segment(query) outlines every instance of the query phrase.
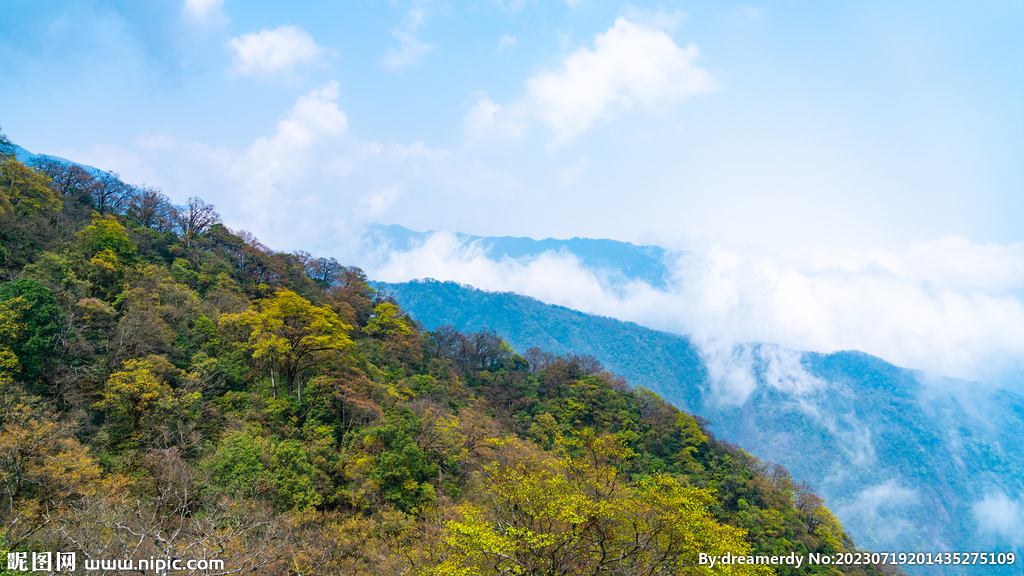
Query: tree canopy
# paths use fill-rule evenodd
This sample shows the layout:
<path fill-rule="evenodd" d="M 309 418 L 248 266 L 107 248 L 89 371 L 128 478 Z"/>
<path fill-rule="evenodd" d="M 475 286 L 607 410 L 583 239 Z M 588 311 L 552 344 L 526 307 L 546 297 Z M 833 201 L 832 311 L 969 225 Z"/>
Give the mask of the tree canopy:
<path fill-rule="evenodd" d="M 279 290 L 270 298 L 257 301 L 245 313 L 224 315 L 220 320 L 223 326 L 236 326 L 249 330 L 247 346 L 254 358 L 268 361 L 272 368 L 279 367 L 290 390 L 304 370 L 348 348 L 353 342 L 348 335 L 352 327 L 343 323 L 334 311 L 328 308 L 316 306 L 290 290 Z"/>

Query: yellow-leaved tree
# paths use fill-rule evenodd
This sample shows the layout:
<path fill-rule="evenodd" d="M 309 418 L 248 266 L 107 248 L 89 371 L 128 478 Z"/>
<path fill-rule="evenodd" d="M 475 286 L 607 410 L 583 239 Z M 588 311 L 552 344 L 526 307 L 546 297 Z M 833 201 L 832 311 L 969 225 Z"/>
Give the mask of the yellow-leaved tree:
<path fill-rule="evenodd" d="M 6 215 L 27 216 L 51 213 L 62 208 L 63 203 L 53 192 L 50 187 L 50 178 L 39 172 L 27 166 L 13 157 L 0 157 L 0 216 Z"/>
<path fill-rule="evenodd" d="M 352 345 L 349 335 L 351 327 L 340 320 L 336 313 L 329 308 L 316 306 L 291 290 L 278 290 L 273 297 L 258 301 L 243 313 L 225 315 L 220 318 L 220 326 L 241 328 L 249 331 L 247 346 L 256 359 L 270 362 L 272 370 L 277 366 L 290 391 L 303 371 L 318 364 L 343 351 Z"/>
<path fill-rule="evenodd" d="M 659 475 L 635 483 L 619 470 L 619 464 L 632 455 L 613 435 L 596 436 L 586 431 L 572 439 L 561 438 L 561 456 L 551 455 L 517 439 L 497 441 L 497 460 L 483 469 L 481 499 L 458 508 L 457 518 L 448 522 L 442 544 L 433 554 L 433 561 L 419 567 L 421 573 L 461 576 L 492 574 L 527 575 L 703 575 L 708 574 L 765 575 L 773 573 L 767 566 L 716 566 L 714 570 L 699 564 L 699 553 L 744 555 L 751 551 L 744 530 L 719 524 L 708 509 L 715 501 L 711 490 L 685 486 L 671 476 Z"/>
<path fill-rule="evenodd" d="M 111 375 L 104 388 L 104 399 L 96 404 L 96 407 L 109 410 L 118 415 L 126 416 L 131 422 L 133 435 L 139 434 L 145 425 L 161 412 L 169 412 L 177 408 L 190 405 L 199 399 L 200 394 L 196 392 L 188 393 L 176 393 L 166 382 L 167 375 L 181 373 L 162 356 L 151 355 L 145 358 L 129 360 L 123 363 L 122 370 Z"/>
<path fill-rule="evenodd" d="M 0 550 L 9 550 L 18 546 L 54 519 L 65 513 L 73 502 L 93 492 L 101 471 L 85 447 L 74 438 L 74 428 L 71 423 L 58 420 L 57 416 L 43 409 L 41 400 L 25 394 L 12 377 L 19 367 L 18 359 L 8 346 L 25 327 L 17 321 L 17 308 L 22 298 L 0 303 Z"/>
<path fill-rule="evenodd" d="M 16 341 L 25 328 L 24 324 L 19 321 L 19 308 L 24 302 L 24 297 L 17 297 L 4 302 L 0 302 L 0 386 L 5 388 L 12 381 L 13 377 L 20 369 L 20 364 L 18 358 L 10 348 L 11 344 Z"/>

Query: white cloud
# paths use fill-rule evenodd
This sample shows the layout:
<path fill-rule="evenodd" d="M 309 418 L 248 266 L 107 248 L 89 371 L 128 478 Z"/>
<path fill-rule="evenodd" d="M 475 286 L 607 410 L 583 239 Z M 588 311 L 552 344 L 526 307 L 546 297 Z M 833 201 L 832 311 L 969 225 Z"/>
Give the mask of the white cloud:
<path fill-rule="evenodd" d="M 297 223 L 313 218 L 321 226 L 333 226 L 338 220 L 313 203 L 320 195 L 334 192 L 329 185 L 301 186 L 311 175 L 325 170 L 324 151 L 341 142 L 349 126 L 346 114 L 337 106 L 338 84 L 332 81 L 299 97 L 291 109 L 287 110 L 271 135 L 257 138 L 245 149 L 237 150 L 178 140 L 167 135 L 143 136 L 135 139 L 131 148 L 96 149 L 79 153 L 69 153 L 67 157 L 94 159 L 98 165 L 117 167 L 126 181 L 160 186 L 177 202 L 190 195 L 198 195 L 215 204 L 230 225 L 254 230 L 260 235 L 274 231 L 274 226 L 289 227 L 291 232 L 309 240 L 302 232 L 310 228 Z M 261 239 L 272 244 L 277 238 L 269 233 Z"/>
<path fill-rule="evenodd" d="M 257 74 L 292 74 L 298 66 L 319 63 L 332 54 L 332 50 L 319 46 L 303 28 L 293 25 L 282 25 L 275 29 L 245 34 L 229 41 L 226 47 L 232 52 L 234 60 L 230 74 L 243 76 Z"/>
<path fill-rule="evenodd" d="M 1003 493 L 998 492 L 987 495 L 972 506 L 978 531 L 981 535 L 995 535 L 1004 539 L 1015 546 L 1024 545 L 1024 501 L 1015 500 Z"/>
<path fill-rule="evenodd" d="M 320 89 L 314 90 L 298 98 L 293 108 L 286 113 L 286 118 L 278 122 L 274 136 L 257 138 L 244 155 L 232 168 L 232 174 L 245 182 L 246 200 L 247 207 L 269 217 L 267 206 L 280 184 L 287 183 L 304 172 L 310 160 L 309 149 L 325 138 L 342 136 L 348 128 L 347 115 L 337 107 L 338 82 L 332 81 Z"/>
<path fill-rule="evenodd" d="M 393 29 L 392 33 L 399 41 L 400 46 L 398 50 L 389 49 L 383 58 L 382 62 L 388 69 L 397 70 L 417 63 L 423 56 L 436 47 L 436 44 L 425 42 L 416 36 L 416 32 L 424 23 L 426 15 L 424 8 L 416 7 L 408 12 L 403 27 Z"/>
<path fill-rule="evenodd" d="M 741 402 L 752 388 L 740 369 L 743 351 L 734 351 L 733 343 L 770 342 L 789 349 L 828 352 L 856 348 L 899 365 L 938 374 L 1010 385 L 1001 379 L 1024 371 L 1024 305 L 1017 293 L 1024 288 L 1024 277 L 1015 273 L 1024 263 L 1020 245 L 980 245 L 947 237 L 917 244 L 904 252 L 835 250 L 773 257 L 715 246 L 696 247 L 669 264 L 673 276 L 662 290 L 639 281 L 614 282 L 601 271 L 585 269 L 571 254 L 549 253 L 534 259 L 495 262 L 467 247 L 440 236 L 409 253 L 391 255 L 388 260 L 365 263 L 374 277 L 393 282 L 425 277 L 458 281 L 489 290 L 510 290 L 554 304 L 640 323 L 658 329 L 693 335 L 699 341 L 718 342 L 721 373 L 716 379 Z M 795 378 L 792 357 L 769 358 L 781 367 L 774 386 L 794 393 L 814 389 L 816 382 Z"/>
<path fill-rule="evenodd" d="M 626 110 L 637 108 L 652 110 L 664 109 L 689 96 L 713 91 L 717 86 L 710 73 L 694 64 L 700 52 L 694 44 L 680 48 L 669 35 L 654 25 L 641 25 L 619 17 L 612 28 L 595 36 L 593 49 L 581 47 L 562 58 L 556 69 L 537 73 L 526 80 L 527 96 L 501 109 L 514 117 L 506 121 L 519 124 L 524 120 L 535 120 L 553 131 L 548 149 L 558 148 L 577 135 L 590 129 L 598 120 L 610 118 Z"/>
<path fill-rule="evenodd" d="M 632 5 L 627 7 L 624 14 L 624 18 L 629 21 L 651 28 L 666 31 L 673 31 L 686 20 L 686 16 L 681 10 L 677 9 L 671 12 L 660 10 L 651 10 L 637 7 Z"/>
<path fill-rule="evenodd" d="M 464 119 L 464 128 L 468 142 L 472 144 L 488 141 L 501 141 L 522 136 L 526 129 L 525 119 L 514 117 L 518 114 L 514 110 L 510 112 L 490 99 L 486 93 L 480 92 L 478 96 L 478 101 L 470 110 Z"/>
<path fill-rule="evenodd" d="M 694 340 L 708 373 L 710 400 L 720 405 L 742 405 L 757 388 L 760 379 L 768 386 L 792 397 L 802 411 L 820 420 L 820 414 L 816 406 L 809 399 L 814 393 L 827 387 L 827 382 L 811 375 L 803 368 L 801 352 L 784 348 L 773 344 L 752 345 L 748 344 L 736 344 L 728 340 L 708 337 L 699 337 Z M 835 422 L 822 422 L 831 432 L 838 433 Z"/>
<path fill-rule="evenodd" d="M 595 35 L 594 50 L 583 47 L 565 57 L 557 70 L 539 73 L 526 81 L 530 99 L 539 117 L 555 131 L 556 141 L 568 139 L 586 130 L 597 120 L 637 105 L 649 108 L 675 102 L 687 96 L 712 91 L 716 86 L 710 74 L 693 63 L 700 53 L 693 44 L 680 48 L 665 32 L 641 26 L 619 18 L 607 33 Z"/>
<path fill-rule="evenodd" d="M 188 17 L 198 21 L 212 21 L 223 24 L 226 24 L 228 20 L 222 11 L 223 0 L 185 0 L 183 6 L 183 13 Z"/>
<path fill-rule="evenodd" d="M 902 518 L 899 509 L 918 504 L 920 499 L 917 489 L 904 487 L 894 478 L 880 484 L 869 487 L 856 495 L 850 503 L 842 505 L 835 512 L 844 519 L 844 524 L 851 523 L 872 527 L 872 535 L 876 541 L 888 544 L 897 541 L 900 535 L 914 532 L 915 528 L 910 522 Z"/>
<path fill-rule="evenodd" d="M 370 216 L 378 216 L 386 212 L 394 204 L 398 197 L 399 191 L 399 187 L 392 187 L 380 190 L 365 196 L 359 200 L 358 205 Z"/>
<path fill-rule="evenodd" d="M 504 34 L 499 38 L 499 44 L 497 50 L 500 52 L 507 48 L 514 47 L 517 43 L 516 37 Z"/>
<path fill-rule="evenodd" d="M 736 346 L 724 340 L 702 339 L 697 341 L 703 363 L 708 373 L 710 400 L 720 405 L 742 405 L 756 389 L 758 384 L 753 368 L 754 362 L 753 349 L 748 346 Z"/>

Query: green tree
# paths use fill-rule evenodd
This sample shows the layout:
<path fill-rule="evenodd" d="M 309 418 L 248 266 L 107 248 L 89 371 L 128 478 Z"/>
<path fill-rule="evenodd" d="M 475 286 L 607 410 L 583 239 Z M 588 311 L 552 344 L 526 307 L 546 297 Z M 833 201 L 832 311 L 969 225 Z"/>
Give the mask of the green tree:
<path fill-rule="evenodd" d="M 129 360 L 122 365 L 122 370 L 111 375 L 104 388 L 104 399 L 95 406 L 130 418 L 133 433 L 138 433 L 147 419 L 160 409 L 169 409 L 173 407 L 176 399 L 173 391 L 165 380 L 166 375 L 177 371 L 167 360 L 159 356 L 150 356 L 146 358 Z"/>
<path fill-rule="evenodd" d="M 91 224 L 77 234 L 78 246 L 85 257 L 92 258 L 103 252 L 110 252 L 121 264 L 127 264 L 135 259 L 136 247 L 129 238 L 127 230 L 118 222 L 117 218 L 110 214 L 102 215 L 97 212 L 93 212 Z"/>
<path fill-rule="evenodd" d="M 401 417 L 389 418 L 387 423 L 373 429 L 364 437 L 364 443 L 379 449 L 375 457 L 375 466 L 368 476 L 384 500 L 407 512 L 417 512 L 436 498 L 436 493 L 429 481 L 437 476 L 438 466 L 429 460 L 426 454 L 416 443 L 410 432 L 411 419 L 411 413 Z"/>
<path fill-rule="evenodd" d="M 15 156 L 15 146 L 2 131 L 0 128 L 0 159 Z"/>
<path fill-rule="evenodd" d="M 383 338 L 399 336 L 406 336 L 411 334 L 411 330 L 405 321 L 403 312 L 397 305 L 390 302 L 382 302 L 375 307 L 373 312 L 368 321 L 367 325 L 363 330 L 366 334 Z"/>
<path fill-rule="evenodd" d="M 268 440 L 247 431 L 240 431 L 225 435 L 213 456 L 203 466 L 212 473 L 215 485 L 235 495 L 256 495 L 268 492 L 273 486 L 273 480 L 264 461 L 264 456 L 271 449 Z"/>
<path fill-rule="evenodd" d="M 50 179 L 46 176 L 25 165 L 12 156 L 0 158 L 0 215 L 8 215 L 31 216 L 48 213 L 62 208 L 63 203 L 54 193 L 50 186 Z"/>
<path fill-rule="evenodd" d="M 273 297 L 256 302 L 246 312 L 221 316 L 220 323 L 224 327 L 237 326 L 249 330 L 247 346 L 252 352 L 254 358 L 268 360 L 272 367 L 279 367 L 290 392 L 297 379 L 303 371 L 324 361 L 351 346 L 352 342 L 348 335 L 351 327 L 340 320 L 335 312 L 328 308 L 316 306 L 290 290 L 279 290 Z"/>
<path fill-rule="evenodd" d="M 305 446 L 296 440 L 285 440 L 276 444 L 273 448 L 270 460 L 274 473 L 273 477 L 277 496 L 277 504 L 281 509 L 305 511 L 315 508 L 323 502 L 323 497 L 318 489 L 317 482 L 318 471 L 310 461 Z"/>
<path fill-rule="evenodd" d="M 10 348 L 11 344 L 18 340 L 25 326 L 19 320 L 18 307 L 23 303 L 23 298 L 13 298 L 6 301 L 0 301 L 0 386 L 5 390 L 20 371 L 20 363 L 17 356 Z"/>
<path fill-rule="evenodd" d="M 698 555 L 747 554 L 750 550 L 743 530 L 717 523 L 708 508 L 716 503 L 712 491 L 684 486 L 671 477 L 659 475 L 633 484 L 619 471 L 619 464 L 632 455 L 613 436 L 585 434 L 567 441 L 562 457 L 545 454 L 519 441 L 499 441 L 497 460 L 483 468 L 483 503 L 466 503 L 458 509 L 458 518 L 449 522 L 440 562 L 426 567 L 429 573 L 450 575 L 501 574 L 533 575 L 620 574 L 653 575 L 720 573 L 698 564 Z M 768 567 L 738 566 L 726 568 L 728 574 L 770 575 Z"/>
<path fill-rule="evenodd" d="M 0 285 L 0 302 L 4 303 L 16 322 L 21 328 L 7 337 L 6 345 L 19 359 L 21 380 L 26 381 L 37 378 L 41 375 L 52 354 L 59 331 L 60 312 L 52 292 L 35 280 L 22 278 L 15 281 Z"/>

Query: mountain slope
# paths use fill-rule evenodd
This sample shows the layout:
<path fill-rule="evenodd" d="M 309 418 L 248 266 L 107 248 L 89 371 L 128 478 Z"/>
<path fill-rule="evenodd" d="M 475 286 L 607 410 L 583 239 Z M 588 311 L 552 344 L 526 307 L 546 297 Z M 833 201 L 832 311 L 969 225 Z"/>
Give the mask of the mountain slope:
<path fill-rule="evenodd" d="M 544 352 L 525 360 L 492 333 L 423 332 L 406 312 L 369 286 L 361 269 L 268 249 L 250 236 L 236 236 L 197 198 L 181 209 L 161 194 L 110 178 L 120 195 L 116 203 L 80 169 L 69 187 L 10 157 L 12 148 L 0 139 L 0 198 L 0 387 L 0 477 L 7 488 L 0 511 L 0 555 L 16 558 L 56 549 L 85 558 L 85 571 L 103 569 L 97 557 L 143 568 L 134 558 L 173 557 L 199 574 L 305 575 L 564 574 L 661 574 L 691 572 L 707 556 L 751 559 L 726 570 L 738 576 L 838 574 L 831 566 L 780 564 L 777 560 L 859 553 L 853 541 L 811 487 L 794 484 L 783 467 L 769 466 L 716 438 L 701 422 L 645 390 L 633 389 L 585 356 L 561 359 Z M 849 576 L 902 573 L 889 566 L 842 566 Z M 205 224 L 189 223 L 184 211 L 206 215 Z M 220 566 L 206 561 L 213 550 Z"/>
<path fill-rule="evenodd" d="M 859 352 L 800 353 L 761 343 L 720 350 L 709 344 L 698 345 L 688 337 L 650 330 L 634 324 L 585 314 L 509 293 L 490 293 L 455 284 L 429 281 L 382 285 L 429 330 L 448 323 L 461 330 L 494 330 L 521 352 L 534 345 L 556 352 L 591 354 L 633 384 L 651 388 L 676 405 L 711 420 L 716 433 L 761 458 L 784 464 L 795 476 L 816 486 L 860 545 L 877 550 L 938 550 L 995 549 L 1022 544 L 1012 530 L 999 531 L 999 520 L 991 517 L 991 502 L 1010 501 L 1024 492 L 1024 398 L 980 384 L 929 377 Z"/>

